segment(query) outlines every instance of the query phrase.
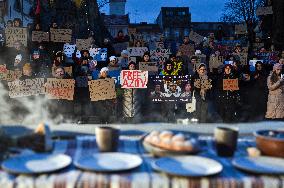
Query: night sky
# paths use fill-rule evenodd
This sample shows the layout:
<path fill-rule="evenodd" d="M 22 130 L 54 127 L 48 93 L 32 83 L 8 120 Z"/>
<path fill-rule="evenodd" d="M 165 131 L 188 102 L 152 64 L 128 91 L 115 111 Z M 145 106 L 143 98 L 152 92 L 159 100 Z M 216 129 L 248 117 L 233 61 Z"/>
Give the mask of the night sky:
<path fill-rule="evenodd" d="M 126 7 L 126 13 L 130 13 L 130 19 L 131 23 L 137 22 L 138 23 L 143 21 L 147 21 L 149 23 L 153 23 L 158 15 L 161 7 L 163 6 L 166 7 L 186 7 L 188 6 L 192 15 L 192 21 L 199 22 L 208 22 L 219 21 L 224 6 L 225 0 L 127 0 Z M 108 14 L 108 6 L 105 6 L 102 10 Z M 137 10 L 137 15 L 135 15 L 135 10 Z"/>

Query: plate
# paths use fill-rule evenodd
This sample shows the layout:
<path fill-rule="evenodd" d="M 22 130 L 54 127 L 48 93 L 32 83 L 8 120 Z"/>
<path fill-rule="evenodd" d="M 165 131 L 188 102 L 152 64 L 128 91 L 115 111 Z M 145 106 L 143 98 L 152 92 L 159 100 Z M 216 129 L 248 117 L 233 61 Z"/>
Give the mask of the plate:
<path fill-rule="evenodd" d="M 272 157 L 266 157 L 263 156 L 259 157 L 245 157 L 235 158 L 232 163 L 235 167 L 248 172 L 260 174 L 284 174 L 284 159 L 280 158 Z"/>
<path fill-rule="evenodd" d="M 83 156 L 74 162 L 74 165 L 79 168 L 86 170 L 88 170 L 100 172 L 112 172 L 130 170 L 135 168 L 141 165 L 142 164 L 142 160 L 139 156 L 131 154 L 125 153 L 113 152 L 110 152 L 106 153 L 98 153 L 88 156 Z"/>
<path fill-rule="evenodd" d="M 56 171 L 64 168 L 70 165 L 72 161 L 72 160 L 69 156 L 62 154 L 30 154 L 32 155 L 27 155 L 14 157 L 6 160 L 2 163 L 1 167 L 5 170 L 11 173 L 20 174 L 35 174 L 48 173 Z"/>
<path fill-rule="evenodd" d="M 183 176 L 192 177 L 199 177 L 212 175 L 220 173 L 222 171 L 223 167 L 220 163 L 214 160 L 208 158 L 196 156 L 181 156 L 177 157 L 164 157 L 157 160 L 153 163 L 152 164 L 153 168 L 158 171 L 164 172 L 171 175 Z"/>

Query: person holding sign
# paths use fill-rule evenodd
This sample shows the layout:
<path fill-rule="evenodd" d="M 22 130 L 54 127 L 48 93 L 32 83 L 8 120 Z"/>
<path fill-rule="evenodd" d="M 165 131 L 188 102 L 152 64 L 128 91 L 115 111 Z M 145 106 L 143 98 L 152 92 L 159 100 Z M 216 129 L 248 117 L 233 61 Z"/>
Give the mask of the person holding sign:
<path fill-rule="evenodd" d="M 209 93 L 212 87 L 212 83 L 211 85 L 212 80 L 208 78 L 207 74 L 206 65 L 202 63 L 197 67 L 197 71 L 196 73 L 192 78 L 191 83 L 192 93 L 193 91 L 196 99 L 196 105 L 195 118 L 197 118 L 200 123 L 206 123 L 207 121 L 208 111 Z"/>
<path fill-rule="evenodd" d="M 284 66 L 278 63 L 273 66 L 273 70 L 271 74 L 268 76 L 267 80 L 267 84 L 269 91 L 268 99 L 267 104 L 266 118 L 271 119 L 282 119 L 283 121 L 284 115 L 284 76 L 281 72 Z"/>
<path fill-rule="evenodd" d="M 232 65 L 228 64 L 226 64 L 223 70 L 223 74 L 218 78 L 217 85 L 217 100 L 218 112 L 221 117 L 225 123 L 230 123 L 236 120 L 237 110 L 237 105 L 239 100 L 240 102 L 240 97 L 238 93 L 238 79 L 234 73 L 233 74 L 233 70 Z"/>

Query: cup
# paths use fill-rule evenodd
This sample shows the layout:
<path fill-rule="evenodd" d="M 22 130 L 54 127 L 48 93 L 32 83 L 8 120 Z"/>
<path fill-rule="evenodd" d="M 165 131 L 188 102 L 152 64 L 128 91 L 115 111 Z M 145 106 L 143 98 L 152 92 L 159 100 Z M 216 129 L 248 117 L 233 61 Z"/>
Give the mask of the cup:
<path fill-rule="evenodd" d="M 216 148 L 218 156 L 229 157 L 233 156 L 237 146 L 238 133 L 239 131 L 237 127 L 216 127 L 214 131 L 214 136 Z"/>
<path fill-rule="evenodd" d="M 119 138 L 119 129 L 114 128 L 105 126 L 101 126 L 103 127 L 96 127 L 95 131 L 96 137 L 96 142 L 98 147 L 101 152 L 110 152 L 117 151 L 118 144 Z"/>

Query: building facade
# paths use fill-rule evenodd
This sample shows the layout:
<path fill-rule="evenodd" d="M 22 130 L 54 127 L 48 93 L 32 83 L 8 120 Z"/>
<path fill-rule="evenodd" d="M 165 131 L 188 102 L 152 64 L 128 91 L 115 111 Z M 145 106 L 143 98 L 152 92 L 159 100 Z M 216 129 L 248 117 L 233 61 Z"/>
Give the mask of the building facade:
<path fill-rule="evenodd" d="M 189 35 L 190 31 L 191 17 L 191 15 L 189 11 L 189 7 L 162 7 L 160 12 L 156 20 L 156 22 L 160 27 L 163 31 L 164 36 L 169 39 L 176 40 L 181 40 L 185 35 Z"/>

